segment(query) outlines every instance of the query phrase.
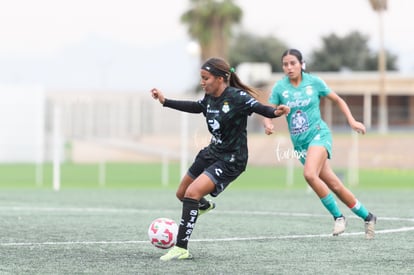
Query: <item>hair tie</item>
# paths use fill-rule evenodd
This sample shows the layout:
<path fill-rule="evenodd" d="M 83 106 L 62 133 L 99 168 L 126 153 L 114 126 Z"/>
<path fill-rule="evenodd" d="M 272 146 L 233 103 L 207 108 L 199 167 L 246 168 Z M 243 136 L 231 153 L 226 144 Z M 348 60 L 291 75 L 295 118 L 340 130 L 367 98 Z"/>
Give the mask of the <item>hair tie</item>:
<path fill-rule="evenodd" d="M 231 73 L 234 73 L 235 72 L 235 68 L 233 67 L 231 67 L 230 70 Z"/>

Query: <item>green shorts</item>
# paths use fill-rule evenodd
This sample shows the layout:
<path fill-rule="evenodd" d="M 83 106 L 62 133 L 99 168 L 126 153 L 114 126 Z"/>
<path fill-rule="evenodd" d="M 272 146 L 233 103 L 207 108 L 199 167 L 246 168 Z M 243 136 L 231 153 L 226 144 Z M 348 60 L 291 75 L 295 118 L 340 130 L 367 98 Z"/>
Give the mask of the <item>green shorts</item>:
<path fill-rule="evenodd" d="M 326 150 L 328 155 L 328 159 L 330 159 L 332 155 L 332 136 L 330 131 L 318 131 L 314 137 L 310 142 L 297 145 L 294 146 L 295 153 L 297 157 L 303 165 L 305 163 L 307 151 L 309 147 L 314 146 L 321 146 L 325 147 Z"/>

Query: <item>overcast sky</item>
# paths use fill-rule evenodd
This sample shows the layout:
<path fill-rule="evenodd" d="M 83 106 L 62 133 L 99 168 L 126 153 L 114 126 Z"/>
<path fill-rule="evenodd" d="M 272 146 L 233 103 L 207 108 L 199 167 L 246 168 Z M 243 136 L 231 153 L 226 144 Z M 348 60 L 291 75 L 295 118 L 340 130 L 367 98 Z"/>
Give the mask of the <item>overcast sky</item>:
<path fill-rule="evenodd" d="M 179 20 L 180 15 L 188 8 L 188 0 L 154 0 L 148 1 L 126 0 L 0 0 L 0 83 L 37 83 L 57 89 L 86 88 L 133 89 L 142 90 L 157 85 L 175 90 L 185 89 L 188 85 L 188 79 L 193 76 L 197 77 L 197 66 L 187 48 L 189 41 L 185 27 Z M 235 0 L 243 10 L 242 28 L 260 35 L 273 35 L 284 41 L 290 46 L 300 49 L 305 55 L 320 45 L 321 37 L 333 33 L 344 35 L 356 30 L 370 36 L 370 47 L 377 50 L 379 43 L 378 16 L 372 10 L 368 0 Z M 385 45 L 388 50 L 399 56 L 399 66 L 405 72 L 414 72 L 414 21 L 413 16 L 414 0 L 388 0 L 388 9 L 384 15 Z"/>

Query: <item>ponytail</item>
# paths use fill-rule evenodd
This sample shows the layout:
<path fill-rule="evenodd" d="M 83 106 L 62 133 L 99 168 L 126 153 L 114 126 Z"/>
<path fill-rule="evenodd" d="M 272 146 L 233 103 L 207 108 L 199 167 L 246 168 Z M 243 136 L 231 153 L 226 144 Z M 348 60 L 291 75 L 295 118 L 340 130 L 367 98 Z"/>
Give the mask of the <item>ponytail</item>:
<path fill-rule="evenodd" d="M 230 86 L 241 89 L 249 94 L 253 97 L 257 99 L 259 95 L 259 91 L 243 83 L 240 79 L 236 73 L 234 68 L 229 65 L 226 61 L 220 58 L 210 58 L 202 65 L 201 69 L 208 71 L 215 76 L 219 77 L 223 77 L 223 78 Z"/>

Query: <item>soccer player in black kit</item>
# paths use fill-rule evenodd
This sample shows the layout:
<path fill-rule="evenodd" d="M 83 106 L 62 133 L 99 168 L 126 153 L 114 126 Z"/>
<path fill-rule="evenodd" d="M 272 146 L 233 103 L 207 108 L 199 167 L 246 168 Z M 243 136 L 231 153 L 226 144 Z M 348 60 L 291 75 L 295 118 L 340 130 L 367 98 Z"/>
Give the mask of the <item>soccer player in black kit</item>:
<path fill-rule="evenodd" d="M 155 88 L 151 90 L 152 97 L 160 102 L 163 106 L 190 113 L 201 113 L 205 116 L 208 129 L 212 135 L 210 144 L 199 152 L 187 173 L 183 178 L 176 193 L 177 198 L 183 202 L 181 219 L 178 232 L 176 245 L 159 259 L 163 261 L 187 259 L 192 258 L 187 246 L 198 216 L 214 208 L 216 204 L 203 198 L 209 194 L 214 197 L 218 196 L 221 192 L 245 170 L 248 158 L 247 135 L 247 119 L 253 112 L 269 118 L 274 118 L 289 113 L 290 108 L 284 105 L 280 105 L 276 108 L 263 105 L 255 99 L 256 90 L 242 83 L 236 73 L 225 60 L 218 58 L 210 58 L 202 66 L 200 72 L 201 80 L 200 84 L 205 92 L 204 98 L 197 101 L 172 100 L 165 98 L 162 92 Z"/>

